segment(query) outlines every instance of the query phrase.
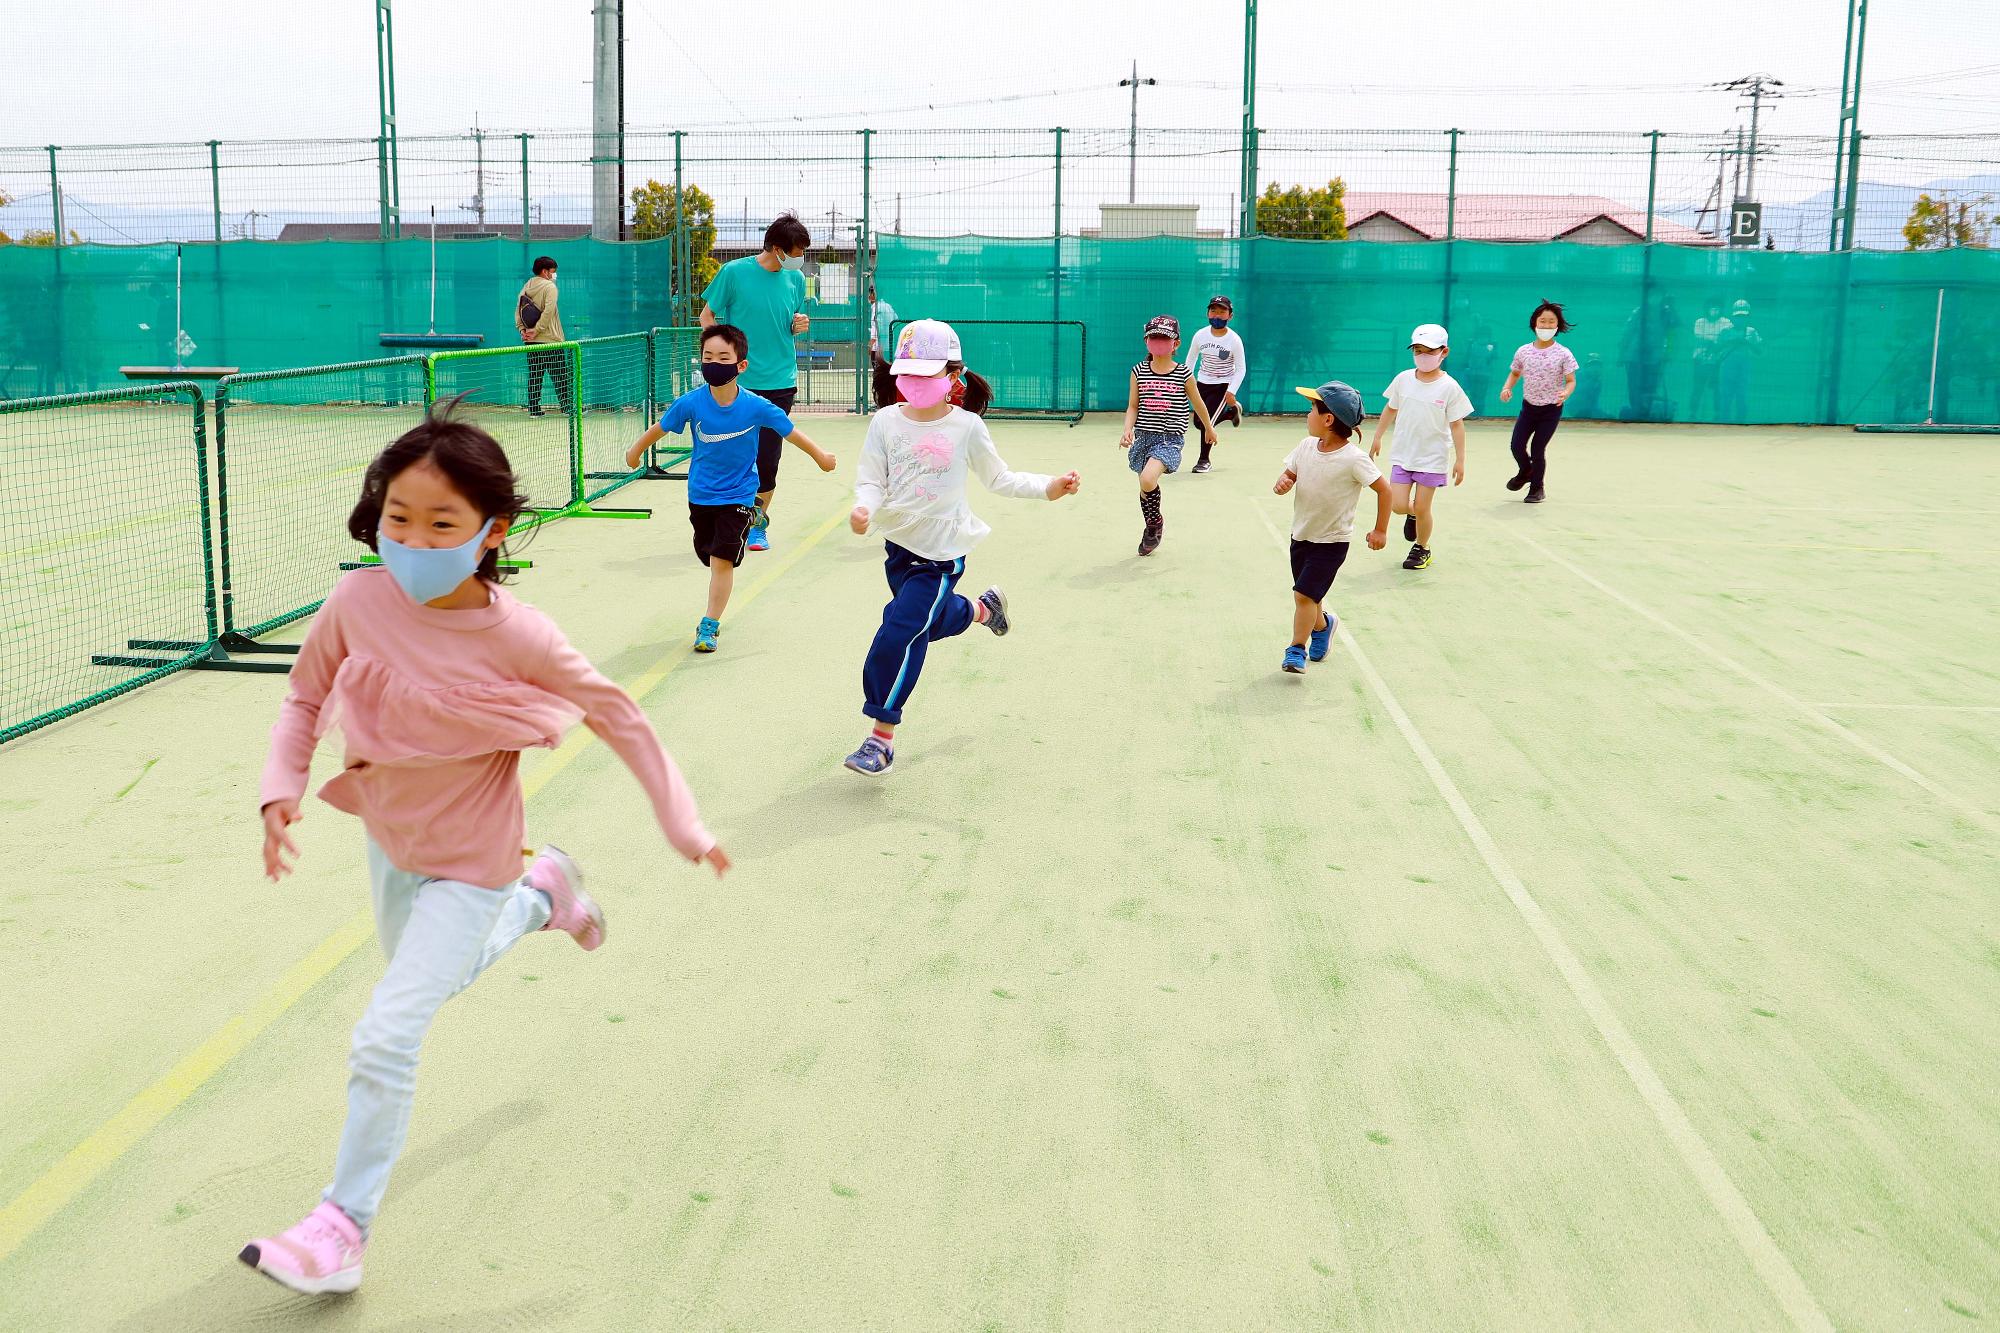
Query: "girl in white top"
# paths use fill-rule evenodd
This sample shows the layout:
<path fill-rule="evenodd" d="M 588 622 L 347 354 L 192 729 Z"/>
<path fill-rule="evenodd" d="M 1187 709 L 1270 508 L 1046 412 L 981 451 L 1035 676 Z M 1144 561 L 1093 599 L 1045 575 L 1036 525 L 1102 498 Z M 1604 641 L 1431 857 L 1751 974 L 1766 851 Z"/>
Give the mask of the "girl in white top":
<path fill-rule="evenodd" d="M 903 402 L 876 412 L 862 450 L 850 527 L 865 536 L 872 524 L 886 541 L 886 576 L 892 593 L 863 668 L 864 712 L 877 725 L 844 764 L 856 772 L 879 777 L 894 763 L 893 734 L 922 670 L 929 642 L 962 634 L 975 623 L 1003 636 L 1009 629 L 1007 596 L 995 585 L 973 600 L 955 592 L 969 552 L 991 530 L 968 508 L 965 493 L 968 472 L 997 495 L 1054 500 L 1077 493 L 1081 481 L 1074 470 L 1060 477 L 1012 472 L 998 454 L 982 417 L 948 402 L 955 385 L 965 373 L 956 332 L 940 321 L 918 320 L 902 329 L 891 369 Z"/>
<path fill-rule="evenodd" d="M 1403 537 L 1413 543 L 1402 568 L 1414 570 L 1431 565 L 1432 504 L 1436 491 L 1447 484 L 1446 466 L 1450 466 L 1449 485 L 1464 482 L 1465 445 L 1463 421 L 1474 409 L 1462 386 L 1440 367 L 1449 352 L 1447 329 L 1438 324 L 1424 324 L 1413 330 L 1410 348 L 1415 369 L 1401 372 L 1386 389 L 1387 404 L 1370 445 L 1370 458 L 1378 456 L 1384 434 L 1393 427 L 1395 434 L 1391 455 L 1390 482 L 1394 511 L 1406 515 Z"/>
<path fill-rule="evenodd" d="M 1243 415 L 1237 396 L 1247 376 L 1246 352 L 1241 337 L 1229 327 L 1234 309 L 1229 296 L 1218 294 L 1211 299 L 1207 311 L 1207 327 L 1197 331 L 1190 344 L 1187 367 L 1196 373 L 1197 389 L 1212 420 L 1218 425 L 1227 420 L 1240 427 Z M 1206 473 L 1212 470 L 1210 455 L 1212 446 L 1205 440 L 1194 473 Z"/>

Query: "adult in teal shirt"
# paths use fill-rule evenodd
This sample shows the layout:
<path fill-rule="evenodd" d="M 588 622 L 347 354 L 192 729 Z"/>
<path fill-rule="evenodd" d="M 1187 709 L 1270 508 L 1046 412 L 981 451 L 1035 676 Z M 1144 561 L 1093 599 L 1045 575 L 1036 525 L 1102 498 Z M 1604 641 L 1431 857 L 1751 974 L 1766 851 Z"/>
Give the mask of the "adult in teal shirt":
<path fill-rule="evenodd" d="M 810 242 L 808 230 L 797 217 L 789 214 L 777 218 L 766 230 L 762 252 L 724 264 L 706 290 L 699 320 L 703 328 L 726 323 L 741 329 L 749 341 L 748 367 L 743 386 L 774 404 L 788 415 L 796 404 L 797 372 L 794 338 L 810 327 L 805 309 L 804 254 Z M 776 488 L 784 437 L 767 427 L 759 432 L 757 504 L 747 544 L 748 551 L 768 551 L 769 504 Z"/>

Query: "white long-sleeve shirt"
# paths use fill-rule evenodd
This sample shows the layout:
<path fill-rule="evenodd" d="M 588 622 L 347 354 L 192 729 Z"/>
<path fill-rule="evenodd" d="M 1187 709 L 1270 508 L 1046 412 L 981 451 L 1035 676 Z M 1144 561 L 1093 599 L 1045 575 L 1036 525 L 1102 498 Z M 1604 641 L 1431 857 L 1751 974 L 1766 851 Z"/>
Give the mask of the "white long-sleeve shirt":
<path fill-rule="evenodd" d="M 973 473 L 992 493 L 1013 498 L 1046 498 L 1050 476 L 1011 471 L 998 454 L 984 420 L 959 407 L 937 421 L 921 422 L 907 418 L 902 404 L 879 410 L 873 417 L 859 459 L 856 486 L 857 505 L 870 511 L 878 534 L 928 560 L 952 560 L 967 555 L 991 530 L 970 509 L 966 499 L 966 476 Z"/>
<path fill-rule="evenodd" d="M 1190 344 L 1186 366 L 1197 373 L 1198 382 L 1212 384 L 1226 384 L 1230 395 L 1237 395 L 1247 375 L 1247 363 L 1244 342 L 1233 329 L 1226 329 L 1218 335 L 1211 327 L 1203 327 L 1194 336 Z"/>

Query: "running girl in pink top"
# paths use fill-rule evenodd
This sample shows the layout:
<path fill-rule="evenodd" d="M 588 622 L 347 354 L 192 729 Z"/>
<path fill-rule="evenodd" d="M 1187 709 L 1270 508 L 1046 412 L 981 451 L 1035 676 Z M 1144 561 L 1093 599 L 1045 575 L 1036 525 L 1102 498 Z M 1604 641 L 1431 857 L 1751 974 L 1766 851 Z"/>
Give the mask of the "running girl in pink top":
<path fill-rule="evenodd" d="M 529 931 L 553 928 L 593 951 L 605 939 L 605 921 L 569 856 L 549 846 L 521 874 L 525 818 L 517 767 L 520 750 L 556 745 L 578 718 L 611 746 L 645 787 L 667 840 L 683 857 L 726 873 L 730 860 L 702 825 L 691 792 L 637 704 L 574 649 L 553 622 L 500 587 L 499 551 L 526 503 L 505 455 L 491 435 L 445 410 L 395 440 L 370 466 L 348 530 L 384 562 L 342 577 L 320 609 L 292 671 L 261 782 L 265 871 L 274 882 L 286 874 L 315 745 L 332 729 L 344 733 L 343 770 L 320 790 L 322 800 L 361 819 L 366 831 L 378 936 L 389 965 L 353 1035 L 345 1128 L 324 1200 L 296 1226 L 244 1246 L 241 1260 L 297 1292 L 350 1292 L 360 1284 L 367 1235 L 404 1142 L 421 1044 L 439 1008 Z"/>

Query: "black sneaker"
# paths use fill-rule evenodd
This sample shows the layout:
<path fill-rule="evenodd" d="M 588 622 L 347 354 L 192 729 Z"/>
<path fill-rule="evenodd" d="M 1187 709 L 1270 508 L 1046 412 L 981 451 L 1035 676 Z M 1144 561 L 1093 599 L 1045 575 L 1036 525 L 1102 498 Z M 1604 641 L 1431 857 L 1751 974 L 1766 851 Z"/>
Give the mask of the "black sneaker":
<path fill-rule="evenodd" d="M 1229 408 L 1227 414 L 1229 422 L 1234 426 L 1240 428 L 1243 423 L 1243 412 L 1240 403 Z"/>
<path fill-rule="evenodd" d="M 1538 486 L 1531 489 L 1525 498 L 1525 503 L 1536 504 L 1543 503 L 1546 497 L 1543 489 Z"/>
<path fill-rule="evenodd" d="M 527 414 L 532 418 L 540 418 L 546 415 L 545 410 L 540 408 L 529 408 Z"/>
<path fill-rule="evenodd" d="M 1530 482 L 1530 475 L 1526 470 L 1520 471 L 1506 482 L 1506 489 L 1511 492 L 1520 490 Z"/>
<path fill-rule="evenodd" d="M 1149 556 L 1160 546 L 1163 535 L 1163 520 L 1148 520 L 1138 547 L 1138 555 Z"/>
<path fill-rule="evenodd" d="M 1196 463 L 1191 472 L 1197 474 L 1204 474 L 1212 471 L 1212 464 L 1207 460 L 1201 460 Z"/>
<path fill-rule="evenodd" d="M 1432 557 L 1431 552 L 1425 547 L 1413 544 L 1402 566 L 1405 570 L 1418 570 L 1426 568 L 1430 565 Z"/>
<path fill-rule="evenodd" d="M 1417 535 L 1416 521 L 1413 514 L 1405 517 L 1403 528 L 1403 539 L 1414 543 Z"/>

